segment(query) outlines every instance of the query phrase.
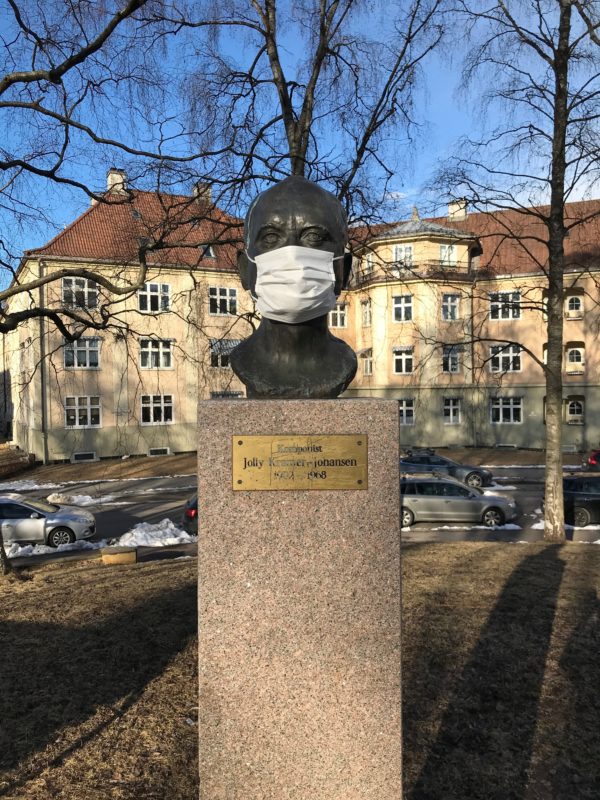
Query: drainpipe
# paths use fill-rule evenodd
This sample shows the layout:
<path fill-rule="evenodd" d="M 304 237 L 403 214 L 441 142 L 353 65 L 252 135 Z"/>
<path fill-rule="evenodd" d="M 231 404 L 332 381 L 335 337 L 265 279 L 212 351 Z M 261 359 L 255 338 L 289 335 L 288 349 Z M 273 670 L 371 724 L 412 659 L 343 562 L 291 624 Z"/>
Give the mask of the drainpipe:
<path fill-rule="evenodd" d="M 46 360 L 45 323 L 44 317 L 40 315 L 39 320 L 40 352 L 40 363 L 39 367 L 40 371 L 41 399 L 41 428 L 43 448 L 43 464 L 49 464 L 48 437 L 47 393 Z M 44 285 L 39 286 L 39 306 L 41 309 L 45 308 Z M 40 278 L 44 276 L 44 262 L 40 259 Z"/>

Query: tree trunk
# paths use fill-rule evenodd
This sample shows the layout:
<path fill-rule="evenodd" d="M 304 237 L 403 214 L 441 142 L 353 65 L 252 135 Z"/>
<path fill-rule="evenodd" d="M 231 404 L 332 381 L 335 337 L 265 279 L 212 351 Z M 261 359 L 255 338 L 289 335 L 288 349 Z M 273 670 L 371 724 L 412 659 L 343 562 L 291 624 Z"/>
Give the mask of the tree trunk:
<path fill-rule="evenodd" d="M 12 566 L 10 561 L 7 556 L 5 549 L 3 538 L 1 530 L 0 531 L 0 571 L 2 575 L 8 575 L 12 570 Z"/>

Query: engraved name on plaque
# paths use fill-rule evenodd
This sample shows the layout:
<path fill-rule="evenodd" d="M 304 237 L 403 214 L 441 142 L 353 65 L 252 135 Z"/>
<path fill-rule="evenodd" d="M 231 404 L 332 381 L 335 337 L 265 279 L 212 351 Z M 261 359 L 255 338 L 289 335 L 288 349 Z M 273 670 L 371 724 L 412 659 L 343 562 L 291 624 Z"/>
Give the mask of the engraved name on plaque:
<path fill-rule="evenodd" d="M 234 491 L 289 490 L 368 490 L 368 439 L 366 435 L 343 434 L 335 435 L 232 436 L 232 487 Z"/>

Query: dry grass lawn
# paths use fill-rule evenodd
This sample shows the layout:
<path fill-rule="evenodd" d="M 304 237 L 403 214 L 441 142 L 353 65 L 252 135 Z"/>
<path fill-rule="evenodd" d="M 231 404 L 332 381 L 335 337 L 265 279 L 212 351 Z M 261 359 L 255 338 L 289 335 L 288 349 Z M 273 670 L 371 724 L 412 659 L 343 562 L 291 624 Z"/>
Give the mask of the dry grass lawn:
<path fill-rule="evenodd" d="M 572 545 L 560 547 L 468 543 L 406 546 L 404 562 L 404 731 L 406 800 L 521 800 L 596 800 L 600 797 L 599 602 L 600 548 Z M 32 572 L 29 580 L 1 582 L 0 647 L 2 669 L 0 697 L 0 796 L 14 800 L 197 800 L 196 654 L 196 561 L 165 561 L 109 568 L 96 561 L 47 566 Z"/>

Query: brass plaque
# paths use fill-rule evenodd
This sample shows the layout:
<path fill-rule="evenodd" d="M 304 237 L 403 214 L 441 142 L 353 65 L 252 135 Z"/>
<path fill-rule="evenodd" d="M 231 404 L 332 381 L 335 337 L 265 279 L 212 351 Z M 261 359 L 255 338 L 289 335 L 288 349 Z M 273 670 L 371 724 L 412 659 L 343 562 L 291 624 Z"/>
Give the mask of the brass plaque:
<path fill-rule="evenodd" d="M 368 486 L 368 436 L 358 435 L 319 435 L 249 436 L 241 435 L 232 437 L 232 471 L 233 489 L 237 491 L 278 490 L 366 490 Z"/>

